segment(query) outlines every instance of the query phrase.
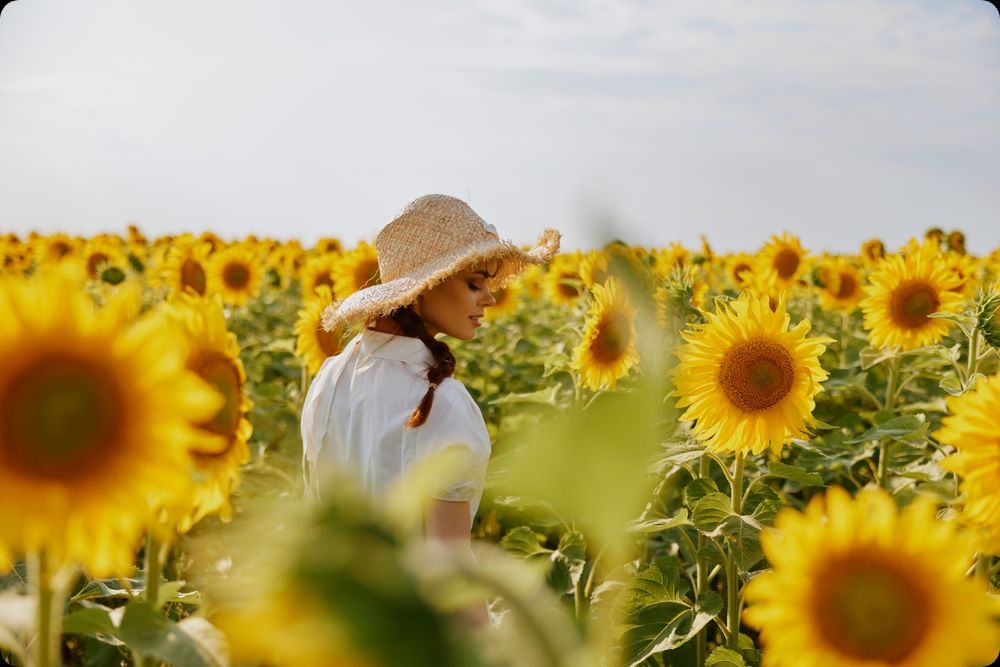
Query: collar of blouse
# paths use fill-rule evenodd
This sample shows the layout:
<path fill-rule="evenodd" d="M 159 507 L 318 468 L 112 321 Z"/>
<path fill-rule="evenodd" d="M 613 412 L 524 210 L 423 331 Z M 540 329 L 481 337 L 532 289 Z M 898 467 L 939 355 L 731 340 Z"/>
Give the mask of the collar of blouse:
<path fill-rule="evenodd" d="M 362 354 L 414 364 L 429 365 L 433 362 L 433 355 L 421 340 L 407 336 L 395 335 L 364 328 L 361 337 Z"/>

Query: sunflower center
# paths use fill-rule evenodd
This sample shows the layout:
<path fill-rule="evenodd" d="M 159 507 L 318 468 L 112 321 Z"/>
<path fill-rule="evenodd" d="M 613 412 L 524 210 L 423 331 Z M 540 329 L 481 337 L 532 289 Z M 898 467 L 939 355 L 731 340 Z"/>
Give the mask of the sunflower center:
<path fill-rule="evenodd" d="M 890 308 L 891 317 L 896 324 L 904 328 L 917 329 L 925 325 L 929 320 L 928 315 L 938 310 L 939 302 L 937 292 L 932 286 L 924 282 L 919 281 L 902 284 L 891 293 Z"/>
<path fill-rule="evenodd" d="M 567 299 L 574 299 L 579 296 L 580 293 L 578 288 L 574 285 L 566 281 L 578 279 L 575 274 L 562 274 L 557 283 L 557 290 L 561 296 Z"/>
<path fill-rule="evenodd" d="M 51 247 L 52 252 L 55 257 L 60 258 L 64 257 L 71 252 L 71 247 L 66 242 L 58 241 L 53 243 Z"/>
<path fill-rule="evenodd" d="M 740 263 L 735 265 L 733 269 L 733 274 L 735 281 L 737 285 L 741 285 L 745 283 L 746 279 L 741 275 L 744 271 L 748 271 L 752 269 L 750 265 L 746 263 Z"/>
<path fill-rule="evenodd" d="M 182 288 L 190 288 L 200 295 L 204 295 L 206 288 L 206 277 L 204 269 L 200 263 L 192 259 L 185 259 L 181 267 L 181 282 Z"/>
<path fill-rule="evenodd" d="M 114 378 L 104 369 L 86 360 L 70 355 L 51 355 L 27 365 L 0 386 L 0 462 L 26 475 L 37 478 L 64 479 L 80 476 L 82 470 L 101 466 L 121 443 L 125 414 L 122 395 Z"/>
<path fill-rule="evenodd" d="M 316 278 L 313 283 L 313 293 L 316 287 L 323 286 L 333 287 L 333 280 L 329 272 L 321 272 Z"/>
<path fill-rule="evenodd" d="M 249 283 L 250 279 L 250 271 L 246 265 L 238 262 L 234 262 L 226 265 L 223 270 L 223 280 L 229 289 L 238 290 L 245 289 Z"/>
<path fill-rule="evenodd" d="M 725 394 L 732 404 L 748 412 L 756 412 L 768 409 L 775 405 L 791 391 L 794 378 L 794 363 L 791 355 L 783 346 L 775 342 L 761 339 L 753 339 L 734 344 L 725 355 L 722 362 L 719 377 L 719 382 Z"/>
<path fill-rule="evenodd" d="M 624 355 L 631 340 L 631 333 L 629 323 L 626 317 L 619 313 L 610 313 L 602 323 L 591 347 L 594 359 L 602 363 L 612 363 L 618 360 Z"/>
<path fill-rule="evenodd" d="M 97 268 L 110 260 L 106 254 L 99 252 L 93 252 L 88 259 L 87 266 L 88 274 L 92 277 L 97 277 Z"/>
<path fill-rule="evenodd" d="M 817 591 L 811 605 L 821 635 L 828 644 L 851 658 L 896 663 L 905 659 L 920 643 L 930 626 L 929 602 L 926 591 L 918 580 L 895 564 L 876 559 L 847 558 L 836 561 L 817 580 Z"/>
<path fill-rule="evenodd" d="M 853 296 L 856 292 L 858 288 L 858 282 L 851 273 L 841 273 L 839 277 L 840 281 L 839 287 L 835 295 L 835 298 L 840 299 L 847 299 Z"/>
<path fill-rule="evenodd" d="M 235 437 L 241 418 L 242 386 L 239 370 L 227 356 L 213 351 L 207 351 L 198 356 L 189 364 L 189 368 L 210 384 L 224 397 L 224 404 L 212 419 L 198 426 L 212 433 L 231 439 Z"/>
<path fill-rule="evenodd" d="M 800 256 L 793 248 L 784 248 L 775 255 L 773 262 L 773 266 L 777 272 L 780 278 L 787 280 L 795 274 L 800 262 Z"/>
<path fill-rule="evenodd" d="M 342 349 L 340 343 L 343 333 L 335 329 L 331 331 L 326 331 L 318 322 L 315 329 L 316 340 L 323 354 L 328 357 L 338 354 Z"/>

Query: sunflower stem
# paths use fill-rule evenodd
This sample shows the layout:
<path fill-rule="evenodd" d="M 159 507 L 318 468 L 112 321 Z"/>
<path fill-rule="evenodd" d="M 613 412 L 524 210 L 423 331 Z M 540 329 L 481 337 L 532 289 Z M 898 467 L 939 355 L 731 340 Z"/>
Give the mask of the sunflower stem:
<path fill-rule="evenodd" d="M 738 650 L 738 643 L 740 622 L 739 615 L 739 591 L 738 570 L 735 555 L 735 540 L 730 537 L 730 547 L 727 556 L 727 604 L 729 633 L 728 642 L 731 649 Z M 742 487 L 744 468 L 744 458 L 743 454 L 737 454 L 735 458 L 734 471 L 732 475 L 731 496 L 732 511 L 737 516 L 742 515 Z"/>
<path fill-rule="evenodd" d="M 979 343 L 980 333 L 978 327 L 973 329 L 969 339 L 968 357 L 965 378 L 963 385 L 964 390 L 968 390 L 968 383 L 971 381 L 973 374 L 977 372 L 979 359 Z"/>
<path fill-rule="evenodd" d="M 900 362 L 900 356 L 893 356 L 887 363 L 887 382 L 883 410 L 889 412 L 894 411 Z M 891 455 L 892 439 L 885 439 L 880 442 L 880 452 L 877 471 L 878 483 L 882 488 L 888 489 L 888 462 Z"/>
<path fill-rule="evenodd" d="M 61 635 L 61 605 L 56 604 L 57 597 L 56 588 L 53 584 L 53 575 L 47 555 L 44 551 L 40 551 L 31 560 L 32 573 L 28 576 L 34 585 L 37 603 L 37 618 L 38 632 L 33 650 L 36 667 L 55 667 L 59 665 L 58 654 L 59 642 Z"/>
<path fill-rule="evenodd" d="M 152 530 L 147 535 L 147 540 L 145 552 L 145 600 L 155 607 L 157 606 L 162 568 L 161 551 L 161 543 L 154 535 Z"/>
<path fill-rule="evenodd" d="M 701 531 L 697 531 L 697 547 L 695 555 L 696 561 L 696 600 L 706 591 L 708 579 L 707 563 L 703 555 L 706 545 L 704 536 Z M 698 632 L 696 639 L 696 667 L 703 667 L 707 654 L 707 625 Z M 699 463 L 698 478 L 705 478 L 709 476 L 709 458 L 707 454 L 703 454 L 700 458 Z"/>

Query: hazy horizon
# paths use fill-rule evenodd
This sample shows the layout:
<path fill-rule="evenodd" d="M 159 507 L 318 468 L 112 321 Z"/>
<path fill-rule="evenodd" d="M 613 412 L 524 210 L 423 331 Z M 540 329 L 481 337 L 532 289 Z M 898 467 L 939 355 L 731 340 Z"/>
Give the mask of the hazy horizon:
<path fill-rule="evenodd" d="M 1000 246 L 1000 19 L 983 0 L 772 0 L 768 2 L 611 0 L 439 0 L 419 4 L 390 0 L 351 5 L 300 0 L 282 4 L 247 2 L 141 4 L 120 0 L 18 0 L 0 14 L 0 183 L 4 232 L 121 232 L 133 221 L 151 236 L 209 229 L 227 238 L 252 234 L 312 242 L 320 236 L 339 236 L 347 245 L 370 237 L 412 198 L 431 191 L 463 197 L 506 238 L 529 244 L 546 225 L 562 230 L 567 248 L 594 247 L 613 237 L 652 247 L 678 241 L 696 249 L 703 233 L 719 252 L 756 250 L 774 233 L 794 232 L 811 251 L 853 252 L 867 238 L 880 237 L 893 249 L 932 226 L 963 229 L 975 254 Z"/>

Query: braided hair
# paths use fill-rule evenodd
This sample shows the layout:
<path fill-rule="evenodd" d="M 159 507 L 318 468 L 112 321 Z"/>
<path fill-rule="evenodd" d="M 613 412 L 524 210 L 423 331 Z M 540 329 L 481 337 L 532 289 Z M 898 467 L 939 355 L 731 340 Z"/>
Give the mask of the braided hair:
<path fill-rule="evenodd" d="M 398 324 L 406 335 L 420 339 L 432 353 L 435 362 L 428 368 L 428 380 L 430 385 L 419 404 L 414 410 L 406 424 L 409 428 L 415 428 L 424 424 L 429 415 L 433 402 L 435 391 L 441 382 L 454 374 L 456 363 L 455 357 L 446 343 L 435 338 L 427 331 L 424 321 L 411 307 L 402 307 L 396 309 L 389 314 L 389 318 Z"/>

